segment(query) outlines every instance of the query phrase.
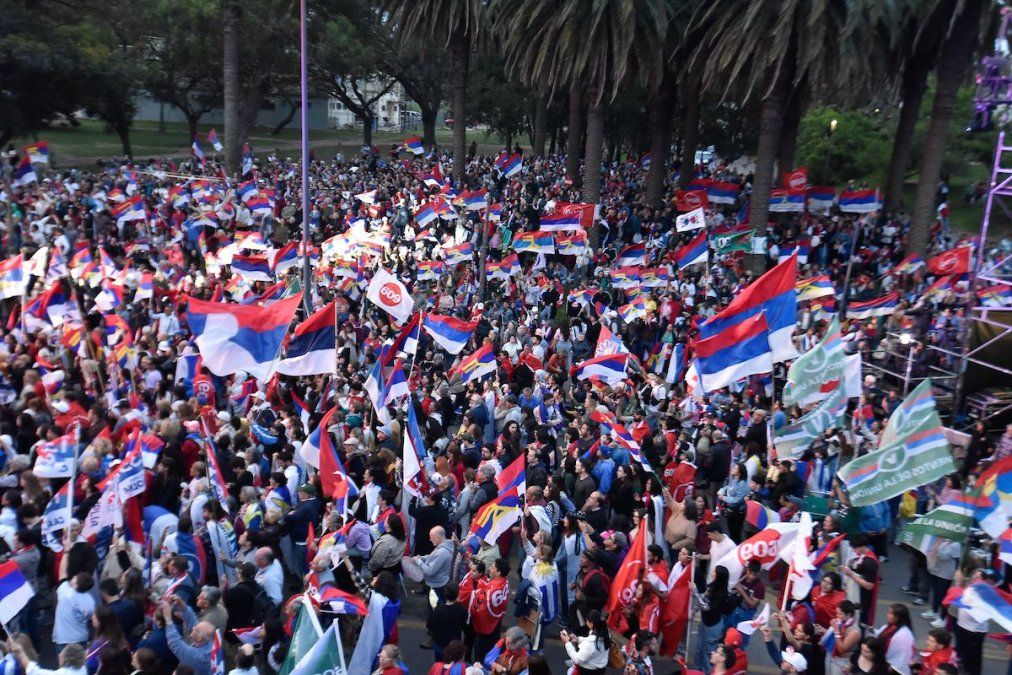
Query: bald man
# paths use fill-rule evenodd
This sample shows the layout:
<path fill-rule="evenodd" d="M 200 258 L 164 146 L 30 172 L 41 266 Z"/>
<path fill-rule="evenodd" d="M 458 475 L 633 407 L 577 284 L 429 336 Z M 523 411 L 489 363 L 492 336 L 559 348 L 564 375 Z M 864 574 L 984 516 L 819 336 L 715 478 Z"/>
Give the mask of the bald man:
<path fill-rule="evenodd" d="M 443 590 L 450 578 L 451 567 L 454 549 L 454 543 L 447 539 L 443 526 L 434 526 L 429 532 L 429 536 L 434 548 L 433 552 L 423 556 L 414 558 L 424 575 L 424 581 L 427 586 L 434 590 L 440 603 L 444 600 Z"/>
<path fill-rule="evenodd" d="M 264 590 L 273 603 L 277 606 L 281 604 L 283 592 L 284 572 L 280 562 L 276 558 L 272 549 L 267 546 L 257 549 L 254 555 L 254 562 L 257 568 L 257 572 L 255 580 Z"/>
<path fill-rule="evenodd" d="M 196 675 L 211 675 L 212 666 L 211 657 L 215 627 L 206 621 L 198 621 L 193 611 L 179 597 L 174 597 L 172 604 L 162 603 L 161 607 L 166 623 L 166 636 L 169 647 L 180 663 L 191 667 Z M 173 620 L 173 605 L 180 611 L 183 627 L 181 632 Z M 188 640 L 183 638 L 183 633 L 188 633 Z"/>

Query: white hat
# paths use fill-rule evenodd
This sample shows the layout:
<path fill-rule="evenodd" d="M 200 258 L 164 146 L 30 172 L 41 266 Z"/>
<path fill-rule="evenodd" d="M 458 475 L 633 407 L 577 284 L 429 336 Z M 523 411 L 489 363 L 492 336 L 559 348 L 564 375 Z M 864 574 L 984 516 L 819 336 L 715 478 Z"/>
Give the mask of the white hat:
<path fill-rule="evenodd" d="M 263 391 L 258 390 L 252 394 L 253 398 L 261 400 L 266 400 L 266 397 Z"/>
<path fill-rule="evenodd" d="M 60 399 L 53 403 L 53 408 L 58 412 L 62 413 L 66 413 L 69 409 L 69 405 L 64 399 Z"/>
<path fill-rule="evenodd" d="M 167 340 L 163 340 L 159 343 L 157 348 L 159 352 L 168 352 L 171 348 Z"/>
<path fill-rule="evenodd" d="M 227 423 L 231 421 L 231 416 L 225 411 L 219 411 L 216 416 L 218 420 Z"/>
<path fill-rule="evenodd" d="M 782 660 L 795 668 L 797 672 L 803 672 L 807 671 L 807 659 L 800 653 L 789 647 L 787 650 L 782 652 Z"/>

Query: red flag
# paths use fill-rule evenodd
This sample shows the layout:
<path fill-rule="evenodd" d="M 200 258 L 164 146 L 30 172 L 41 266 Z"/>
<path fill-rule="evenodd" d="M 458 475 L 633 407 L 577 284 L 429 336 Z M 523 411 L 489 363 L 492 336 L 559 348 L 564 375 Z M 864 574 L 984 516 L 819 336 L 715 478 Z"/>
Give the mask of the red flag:
<path fill-rule="evenodd" d="M 947 275 L 950 274 L 964 274 L 970 272 L 971 262 L 971 256 L 972 252 L 970 247 L 959 247 L 942 252 L 938 255 L 928 259 L 927 264 L 927 270 L 933 274 Z"/>
<path fill-rule="evenodd" d="M 710 206 L 707 194 L 705 190 L 687 190 L 689 191 L 677 190 L 675 197 L 675 202 L 676 210 L 683 212 L 693 211 L 697 208 L 707 208 Z"/>
<path fill-rule="evenodd" d="M 790 190 L 806 190 L 808 186 L 808 172 L 807 167 L 801 167 L 790 171 L 783 172 L 782 177 L 783 186 Z"/>
<path fill-rule="evenodd" d="M 646 517 L 641 522 L 637 535 L 612 583 L 608 602 L 605 609 L 608 613 L 607 623 L 610 628 L 621 632 L 626 621 L 624 610 L 634 603 L 636 588 L 647 568 L 647 543 L 646 534 L 649 529 Z"/>
<path fill-rule="evenodd" d="M 661 634 L 663 643 L 660 651 L 662 655 L 670 656 L 674 654 L 684 635 L 688 625 L 691 593 L 692 562 L 683 570 L 681 574 L 670 587 L 662 612 L 661 621 Z"/>

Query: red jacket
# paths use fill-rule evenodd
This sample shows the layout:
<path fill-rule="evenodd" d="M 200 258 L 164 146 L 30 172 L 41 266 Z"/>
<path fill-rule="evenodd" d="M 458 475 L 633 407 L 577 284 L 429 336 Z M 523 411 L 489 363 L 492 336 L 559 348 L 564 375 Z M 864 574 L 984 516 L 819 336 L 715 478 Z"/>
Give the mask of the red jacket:
<path fill-rule="evenodd" d="M 506 578 L 491 579 L 484 577 L 475 580 L 468 574 L 461 583 L 459 588 L 458 601 L 467 606 L 471 624 L 476 634 L 485 635 L 491 634 L 495 631 L 502 619 L 507 608 L 509 596 L 508 582 Z"/>

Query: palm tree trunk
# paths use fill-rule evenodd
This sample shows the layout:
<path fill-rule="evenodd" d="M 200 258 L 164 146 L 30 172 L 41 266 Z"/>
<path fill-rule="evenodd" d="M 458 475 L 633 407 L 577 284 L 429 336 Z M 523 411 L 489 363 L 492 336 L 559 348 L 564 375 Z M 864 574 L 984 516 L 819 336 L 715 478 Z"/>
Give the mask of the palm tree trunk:
<path fill-rule="evenodd" d="M 558 138 L 560 131 L 559 125 L 555 124 L 552 129 L 549 146 L 548 153 L 553 156 L 556 154 L 556 150 L 557 146 Z"/>
<path fill-rule="evenodd" d="M 929 126 L 926 134 L 920 174 L 914 207 L 912 224 L 906 241 L 906 252 L 924 253 L 927 248 L 930 228 L 936 216 L 936 198 L 946 144 L 946 135 L 952 116 L 958 88 L 964 80 L 978 42 L 979 22 L 985 0 L 968 0 L 961 14 L 956 18 L 949 36 L 943 44 L 936 67 L 936 89 Z"/>
<path fill-rule="evenodd" d="M 698 77 L 687 83 L 685 94 L 685 107 L 682 128 L 681 164 L 679 179 L 679 187 L 685 191 L 694 177 L 695 155 L 698 145 L 700 112 L 701 82 Z"/>
<path fill-rule="evenodd" d="M 240 137 L 240 85 L 239 80 L 240 28 L 241 8 L 238 0 L 222 0 L 223 36 L 223 90 L 225 162 L 228 171 L 234 173 L 240 169 L 242 141 Z"/>
<path fill-rule="evenodd" d="M 902 103 L 894 140 L 885 186 L 884 211 L 895 211 L 901 205 L 904 179 L 910 161 L 916 124 L 921 108 L 930 68 L 929 63 L 915 61 L 907 65 L 904 71 L 902 87 Z"/>
<path fill-rule="evenodd" d="M 586 141 L 583 186 L 583 203 L 597 204 L 600 197 L 600 171 L 604 138 L 604 113 L 603 104 L 598 102 L 589 104 L 587 115 L 587 137 Z M 589 234 L 589 242 L 592 250 L 596 252 L 599 246 L 599 226 L 596 221 Z"/>
<path fill-rule="evenodd" d="M 654 92 L 650 105 L 650 166 L 646 175 L 645 201 L 648 206 L 660 206 L 663 197 L 664 183 L 668 168 L 671 133 L 672 103 L 672 83 L 669 75 L 665 74 L 658 90 Z"/>
<path fill-rule="evenodd" d="M 801 92 L 796 90 L 788 99 L 783 112 L 777 152 L 777 171 L 782 174 L 791 171 L 794 167 L 797 144 L 797 138 L 801 120 L 805 111 L 805 107 Z"/>
<path fill-rule="evenodd" d="M 578 86 L 574 85 L 570 91 L 569 104 L 569 119 L 566 154 L 566 175 L 575 182 L 578 178 L 581 155 L 580 149 L 583 133 L 583 107 L 582 92 Z"/>
<path fill-rule="evenodd" d="M 754 175 L 749 214 L 749 222 L 753 228 L 765 229 L 768 219 L 768 209 L 773 180 L 773 172 L 779 141 L 783 109 L 789 86 L 789 80 L 785 75 L 781 74 L 772 88 L 762 101 L 760 119 L 759 133 Z"/>
<path fill-rule="evenodd" d="M 464 174 L 466 163 L 466 136 L 467 116 L 466 103 L 467 97 L 470 51 L 470 39 L 465 30 L 457 30 L 453 37 L 451 50 L 452 54 L 452 113 L 454 120 L 452 132 L 453 138 L 453 174 L 455 179 L 459 180 Z"/>
<path fill-rule="evenodd" d="M 545 155 L 545 148 L 547 132 L 547 98 L 542 92 L 538 92 L 536 99 L 536 105 L 533 136 L 532 143 L 532 154 L 539 157 Z"/>
<path fill-rule="evenodd" d="M 435 136 L 436 122 L 438 111 L 437 107 L 420 106 L 423 135 L 423 144 L 426 148 L 430 148 L 434 146 L 436 142 Z"/>

